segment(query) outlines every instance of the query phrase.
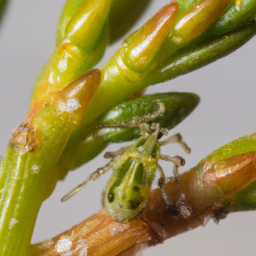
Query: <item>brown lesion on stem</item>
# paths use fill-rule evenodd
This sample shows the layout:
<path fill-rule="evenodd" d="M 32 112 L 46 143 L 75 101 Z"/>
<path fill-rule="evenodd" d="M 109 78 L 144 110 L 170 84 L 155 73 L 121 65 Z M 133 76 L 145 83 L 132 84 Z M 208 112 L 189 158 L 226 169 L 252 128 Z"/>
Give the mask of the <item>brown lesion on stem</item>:
<path fill-rule="evenodd" d="M 17 127 L 12 131 L 11 137 L 11 141 L 15 147 L 19 149 L 24 153 L 30 152 L 35 150 L 38 145 L 38 143 L 36 139 L 36 135 L 37 129 L 33 128 L 31 124 L 32 120 L 37 113 L 40 109 L 40 105 L 30 110 L 27 115 L 24 121 Z M 45 102 L 44 105 L 48 105 L 48 102 Z"/>
<path fill-rule="evenodd" d="M 37 143 L 35 137 L 36 133 L 36 129 L 33 129 L 30 124 L 31 123 L 26 121 L 17 127 L 12 131 L 11 140 L 15 147 L 19 149 L 25 153 L 30 152 L 35 150 L 37 146 Z"/>

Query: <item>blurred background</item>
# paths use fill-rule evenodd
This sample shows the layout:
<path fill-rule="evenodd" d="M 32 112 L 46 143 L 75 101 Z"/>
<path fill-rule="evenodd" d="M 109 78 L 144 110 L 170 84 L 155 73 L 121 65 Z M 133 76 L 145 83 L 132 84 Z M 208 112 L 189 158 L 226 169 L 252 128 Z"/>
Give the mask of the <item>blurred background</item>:
<path fill-rule="evenodd" d="M 194 92 L 200 96 L 201 102 L 195 111 L 177 127 L 169 132 L 170 135 L 180 132 L 192 150 L 191 155 L 186 155 L 178 145 L 171 145 L 164 147 L 162 153 L 170 155 L 182 155 L 186 160 L 186 166 L 179 170 L 184 171 L 196 165 L 204 157 L 224 144 L 242 136 L 256 132 L 256 121 L 255 117 L 256 103 L 256 74 L 255 70 L 256 56 L 256 37 L 233 54 L 199 70 L 165 83 L 149 87 L 147 93 L 178 91 L 179 92 Z M 0 131 L 0 154 L 3 153 L 11 134 L 12 129 L 22 122 L 27 112 L 32 87 L 41 69 L 49 57 L 55 46 L 55 32 L 59 16 L 65 0 L 44 1 L 24 0 L 10 0 L 0 28 L 0 116 L 1 120 Z M 255 255 L 256 247 L 255 240 L 256 212 L 244 212 L 230 215 L 217 226 L 211 220 L 205 228 L 201 227 L 173 238 L 156 247 L 147 249 L 142 253 L 146 256 L 160 255 L 205 255 L 209 256 L 218 255 Z M 88 186 L 71 199 L 64 203 L 60 203 L 60 198 L 87 177 L 93 171 L 107 162 L 103 157 L 103 153 L 95 159 L 74 172 L 70 172 L 64 182 L 59 182 L 52 196 L 45 201 L 41 208 L 35 228 L 32 244 L 52 237 L 76 224 L 101 209 L 102 192 L 111 172 Z M 139 28 L 159 9 L 169 0 L 140 0 L 138 5 L 133 8 L 134 20 L 143 12 L 133 25 L 128 29 L 123 37 L 119 39 L 115 38 L 107 50 L 103 59 L 97 66 L 103 66 L 119 47 L 124 36 Z M 161 163 L 167 175 L 172 173 L 172 167 L 170 163 Z M 117 150 L 121 145 L 110 145 L 107 150 Z M 140 4 L 146 4 L 144 8 L 140 8 Z"/>

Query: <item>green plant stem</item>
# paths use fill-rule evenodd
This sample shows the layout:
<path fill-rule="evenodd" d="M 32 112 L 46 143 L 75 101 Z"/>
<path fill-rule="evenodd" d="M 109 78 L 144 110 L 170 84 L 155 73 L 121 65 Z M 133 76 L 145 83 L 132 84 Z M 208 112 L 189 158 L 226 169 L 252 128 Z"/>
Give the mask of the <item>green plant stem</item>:
<path fill-rule="evenodd" d="M 4 160 L 2 164 L 2 169 L 0 178 L 2 191 L 0 205 L 1 223 L 0 236 L 1 242 L 0 251 L 1 255 L 26 255 L 29 245 L 30 244 L 23 241 L 30 241 L 36 218 L 41 205 L 41 201 L 45 199 L 54 188 L 55 184 L 54 180 L 50 179 L 48 180 L 44 173 L 39 173 L 44 170 L 35 169 L 40 168 L 29 154 L 25 154 L 15 147 L 10 143 L 6 152 Z M 46 175 L 50 177 L 51 168 L 49 168 Z M 3 182 L 8 185 L 3 186 Z M 31 167 L 31 159 L 33 163 Z M 48 166 L 45 165 L 46 170 Z"/>
<path fill-rule="evenodd" d="M 94 70 L 82 76 L 78 82 L 73 83 L 53 97 L 51 101 L 30 113 L 23 123 L 12 132 L 12 139 L 7 148 L 2 161 L 0 173 L 0 189 L 1 193 L 0 208 L 0 239 L 1 243 L 0 250 L 0 255 L 9 256 L 26 256 L 30 243 L 33 229 L 38 211 L 42 203 L 53 191 L 58 179 L 58 171 L 56 164 L 68 140 L 71 133 L 81 118 L 92 96 L 97 88 L 100 78 L 100 71 Z M 77 106 L 75 109 L 69 107 L 70 102 L 76 102 Z"/>

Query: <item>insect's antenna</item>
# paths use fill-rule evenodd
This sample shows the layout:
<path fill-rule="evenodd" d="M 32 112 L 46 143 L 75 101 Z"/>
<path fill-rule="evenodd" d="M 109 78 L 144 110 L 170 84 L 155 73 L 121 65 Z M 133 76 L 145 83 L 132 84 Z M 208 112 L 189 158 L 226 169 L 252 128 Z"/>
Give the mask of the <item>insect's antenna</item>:
<path fill-rule="evenodd" d="M 73 189 L 61 199 L 61 202 L 65 202 L 66 201 L 77 193 L 88 184 L 97 179 L 102 175 L 106 173 L 107 171 L 111 169 L 113 161 L 111 161 L 103 167 L 99 168 L 94 172 L 90 174 L 89 178 L 84 181 Z"/>
<path fill-rule="evenodd" d="M 151 114 L 144 115 L 144 116 L 136 118 L 138 119 L 137 122 L 140 123 L 147 123 L 154 120 L 155 119 L 160 116 L 164 114 L 165 112 L 165 107 L 163 103 L 159 103 L 155 104 L 157 105 L 157 110 Z"/>
<path fill-rule="evenodd" d="M 97 123 L 96 128 L 124 128 L 137 127 L 141 125 L 142 124 L 148 123 L 151 121 L 164 114 L 165 110 L 165 107 L 163 103 L 157 103 L 157 110 L 151 114 L 149 114 L 142 116 L 137 116 L 133 117 L 133 119 L 129 121 L 120 123 L 118 124 L 98 124 Z"/>

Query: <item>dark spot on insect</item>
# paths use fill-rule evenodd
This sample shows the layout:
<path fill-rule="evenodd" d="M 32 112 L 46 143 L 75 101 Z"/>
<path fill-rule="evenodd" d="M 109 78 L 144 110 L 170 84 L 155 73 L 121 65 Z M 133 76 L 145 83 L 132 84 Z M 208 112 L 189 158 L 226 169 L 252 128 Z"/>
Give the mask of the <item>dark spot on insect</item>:
<path fill-rule="evenodd" d="M 158 134 L 157 139 L 158 140 L 162 138 L 164 134 L 160 131 Z"/>
<path fill-rule="evenodd" d="M 136 193 L 137 192 L 141 189 L 137 186 L 134 186 L 133 189 Z"/>
<path fill-rule="evenodd" d="M 110 203 L 113 202 L 114 198 L 114 196 L 111 192 L 108 196 L 108 200 Z"/>
<path fill-rule="evenodd" d="M 115 185 L 118 187 L 123 183 L 120 181 Z"/>
<path fill-rule="evenodd" d="M 142 197 L 138 200 L 130 201 L 131 208 L 134 210 L 137 208 L 138 208 L 138 207 L 141 203 L 143 201 L 143 197 Z"/>

